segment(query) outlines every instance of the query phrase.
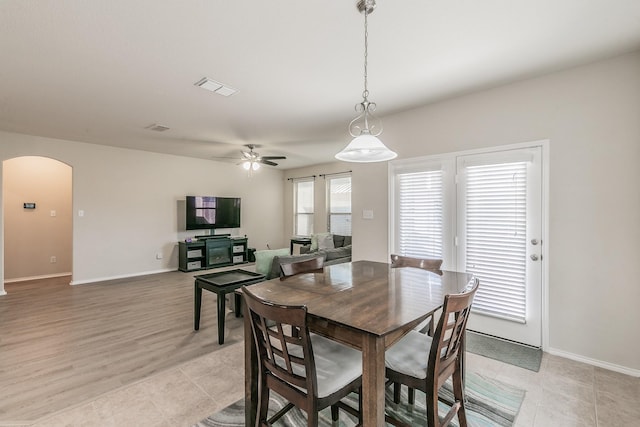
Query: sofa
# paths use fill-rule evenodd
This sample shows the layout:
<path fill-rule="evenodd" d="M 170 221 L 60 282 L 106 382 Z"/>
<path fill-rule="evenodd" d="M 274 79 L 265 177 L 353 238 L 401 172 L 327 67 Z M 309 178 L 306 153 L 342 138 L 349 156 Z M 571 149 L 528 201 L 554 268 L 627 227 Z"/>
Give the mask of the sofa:
<path fill-rule="evenodd" d="M 329 233 L 321 233 L 316 235 L 312 235 L 311 241 L 311 245 L 301 247 L 301 255 L 291 255 L 288 248 L 272 250 L 263 250 L 255 252 L 256 264 L 256 272 L 260 273 L 265 275 L 265 280 L 281 277 L 280 264 L 307 260 L 312 258 L 321 257 L 325 260 L 324 265 L 332 265 L 351 261 L 351 246 L 352 240 L 351 236 L 333 235 Z"/>
<path fill-rule="evenodd" d="M 311 245 L 300 247 L 300 254 L 314 254 L 324 256 L 325 260 L 325 265 L 331 265 L 351 261 L 352 243 L 352 236 L 346 236 L 328 233 L 319 233 L 311 236 Z"/>

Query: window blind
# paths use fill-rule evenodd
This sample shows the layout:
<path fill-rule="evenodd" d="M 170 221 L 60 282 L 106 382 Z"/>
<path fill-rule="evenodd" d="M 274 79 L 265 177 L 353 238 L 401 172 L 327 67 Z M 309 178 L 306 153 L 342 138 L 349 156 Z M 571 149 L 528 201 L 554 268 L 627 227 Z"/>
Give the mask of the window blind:
<path fill-rule="evenodd" d="M 397 238 L 396 246 L 401 255 L 425 258 L 443 258 L 443 170 L 431 170 L 406 173 L 398 173 L 395 178 L 398 186 L 397 217 Z"/>
<path fill-rule="evenodd" d="M 294 234 L 301 236 L 310 236 L 313 232 L 314 206 L 314 180 L 301 180 L 294 183 L 295 216 Z"/>
<path fill-rule="evenodd" d="M 465 167 L 466 191 L 465 201 L 466 255 L 466 270 L 480 279 L 480 287 L 474 299 L 473 311 L 525 324 L 526 316 L 526 172 L 526 162 L 510 163 Z"/>
<path fill-rule="evenodd" d="M 328 231 L 335 234 L 344 235 L 351 235 L 352 231 L 351 226 L 351 176 L 341 176 L 343 177 L 327 178 L 328 220 Z"/>

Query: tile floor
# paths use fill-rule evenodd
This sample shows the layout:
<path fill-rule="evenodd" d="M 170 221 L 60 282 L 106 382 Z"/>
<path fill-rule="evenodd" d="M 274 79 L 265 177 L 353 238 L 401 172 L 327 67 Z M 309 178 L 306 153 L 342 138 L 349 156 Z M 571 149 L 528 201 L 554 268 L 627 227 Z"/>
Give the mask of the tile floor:
<path fill-rule="evenodd" d="M 204 356 L 131 385 L 105 394 L 94 400 L 59 412 L 38 421 L 33 427 L 187 427 L 243 397 L 243 343 L 237 342 L 210 355 Z M 536 373 L 470 353 L 468 360 L 469 369 L 526 390 L 526 396 L 515 424 L 518 427 L 578 426 L 582 427 L 629 426 L 640 426 L 640 378 L 631 377 L 562 358 L 545 354 L 540 372 Z"/>

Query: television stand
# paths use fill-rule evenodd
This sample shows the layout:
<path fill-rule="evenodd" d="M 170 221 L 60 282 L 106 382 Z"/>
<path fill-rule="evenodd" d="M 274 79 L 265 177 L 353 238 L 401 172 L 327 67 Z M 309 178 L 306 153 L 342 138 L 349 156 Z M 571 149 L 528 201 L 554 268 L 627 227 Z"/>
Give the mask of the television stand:
<path fill-rule="evenodd" d="M 213 236 L 196 236 L 199 241 L 191 242 L 179 242 L 179 270 L 184 272 L 221 267 L 246 263 L 248 262 L 247 243 L 247 238 L 232 238 L 228 235 L 217 235 Z"/>

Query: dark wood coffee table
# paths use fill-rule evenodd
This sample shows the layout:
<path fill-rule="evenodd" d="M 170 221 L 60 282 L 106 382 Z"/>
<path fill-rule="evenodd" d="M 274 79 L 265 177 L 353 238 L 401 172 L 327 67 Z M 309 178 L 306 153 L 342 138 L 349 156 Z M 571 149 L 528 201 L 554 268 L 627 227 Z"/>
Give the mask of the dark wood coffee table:
<path fill-rule="evenodd" d="M 204 289 L 213 292 L 217 295 L 218 336 L 219 345 L 224 343 L 224 330 L 226 303 L 226 295 L 245 285 L 255 284 L 264 280 L 265 276 L 261 274 L 240 269 L 225 271 L 195 276 L 194 291 L 194 330 L 199 330 L 201 308 L 202 290 Z M 234 309 L 236 317 L 240 317 L 240 295 L 234 294 Z"/>

